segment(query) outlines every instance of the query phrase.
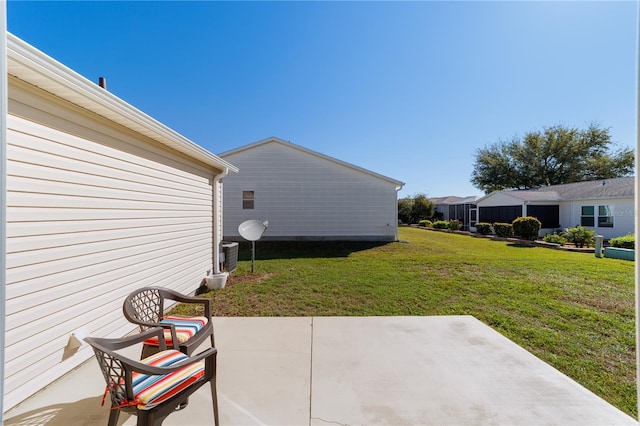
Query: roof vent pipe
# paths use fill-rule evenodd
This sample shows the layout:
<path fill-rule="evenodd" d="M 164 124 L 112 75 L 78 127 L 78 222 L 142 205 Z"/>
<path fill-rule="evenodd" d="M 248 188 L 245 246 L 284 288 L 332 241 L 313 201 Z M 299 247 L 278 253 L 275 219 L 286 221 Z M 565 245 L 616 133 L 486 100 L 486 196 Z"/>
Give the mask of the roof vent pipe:
<path fill-rule="evenodd" d="M 106 78 L 102 77 L 99 77 L 99 86 L 104 89 L 106 90 L 107 89 L 106 82 Z"/>

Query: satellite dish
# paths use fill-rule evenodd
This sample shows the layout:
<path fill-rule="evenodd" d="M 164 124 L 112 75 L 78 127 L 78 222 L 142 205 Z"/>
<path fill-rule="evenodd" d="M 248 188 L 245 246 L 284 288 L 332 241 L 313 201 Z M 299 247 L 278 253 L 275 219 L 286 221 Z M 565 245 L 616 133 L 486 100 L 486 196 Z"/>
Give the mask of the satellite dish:
<path fill-rule="evenodd" d="M 268 221 L 263 222 L 259 220 L 247 220 L 239 225 L 238 230 L 240 235 L 245 239 L 249 241 L 256 241 L 260 239 L 268 226 Z"/>
<path fill-rule="evenodd" d="M 252 242 L 252 254 L 251 273 L 255 272 L 254 271 L 255 249 L 255 241 L 259 240 L 269 225 L 269 221 L 263 221 L 257 220 L 248 220 L 240 224 L 238 228 L 238 232 L 243 238 Z"/>

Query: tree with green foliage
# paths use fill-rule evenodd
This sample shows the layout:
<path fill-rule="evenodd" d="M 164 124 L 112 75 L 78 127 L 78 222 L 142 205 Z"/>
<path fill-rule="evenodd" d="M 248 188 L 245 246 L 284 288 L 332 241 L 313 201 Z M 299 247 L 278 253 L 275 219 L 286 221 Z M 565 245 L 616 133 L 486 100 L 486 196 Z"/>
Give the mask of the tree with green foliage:
<path fill-rule="evenodd" d="M 471 184 L 487 193 L 504 189 L 528 189 L 544 186 L 627 176 L 633 174 L 635 157 L 632 148 L 613 150 L 609 128 L 601 128 L 594 123 L 583 130 L 558 125 L 527 133 L 522 139 L 514 138 L 509 141 L 495 143 L 477 150 Z"/>
<path fill-rule="evenodd" d="M 418 194 L 411 197 L 406 197 L 398 200 L 398 219 L 405 223 L 419 223 L 419 221 L 431 218 L 433 215 L 435 207 L 425 194 Z"/>
<path fill-rule="evenodd" d="M 405 197 L 398 200 L 398 219 L 403 223 L 411 223 L 411 212 L 413 204 L 413 198 L 409 197 Z"/>
<path fill-rule="evenodd" d="M 416 194 L 413 199 L 413 203 L 411 213 L 411 223 L 417 223 L 421 220 L 431 218 L 433 215 L 435 206 L 427 197 L 425 194 Z"/>

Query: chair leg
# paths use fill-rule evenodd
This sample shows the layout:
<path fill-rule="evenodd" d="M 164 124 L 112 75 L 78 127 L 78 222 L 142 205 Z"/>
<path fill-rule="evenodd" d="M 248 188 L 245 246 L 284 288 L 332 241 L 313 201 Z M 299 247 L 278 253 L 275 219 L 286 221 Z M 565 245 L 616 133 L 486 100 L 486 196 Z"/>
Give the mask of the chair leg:
<path fill-rule="evenodd" d="M 118 409 L 111 408 L 109 417 L 108 422 L 108 426 L 115 426 L 117 425 L 118 417 L 119 419 L 120 410 Z"/>
<path fill-rule="evenodd" d="M 219 426 L 219 422 L 218 403 L 217 398 L 216 381 L 215 374 L 214 376 L 210 381 L 213 408 L 214 412 L 214 424 L 215 426 Z"/>

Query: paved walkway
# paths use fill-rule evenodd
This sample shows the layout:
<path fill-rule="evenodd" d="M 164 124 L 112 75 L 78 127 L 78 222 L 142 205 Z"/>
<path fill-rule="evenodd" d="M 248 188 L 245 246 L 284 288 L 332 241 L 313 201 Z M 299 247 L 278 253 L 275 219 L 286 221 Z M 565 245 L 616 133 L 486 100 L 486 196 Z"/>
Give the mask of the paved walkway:
<path fill-rule="evenodd" d="M 315 317 L 293 318 L 214 318 L 218 350 L 218 385 L 221 425 L 532 425 L 639 424 L 631 418 L 479 321 L 469 316 L 439 317 Z M 96 363 L 92 360 L 22 404 L 5 414 L 5 425 L 106 425 L 109 410 L 100 406 L 104 384 Z M 212 411 L 208 385 L 192 396 L 188 408 L 167 417 L 165 425 L 212 425 Z M 135 418 L 122 414 L 120 424 L 135 425 Z"/>

